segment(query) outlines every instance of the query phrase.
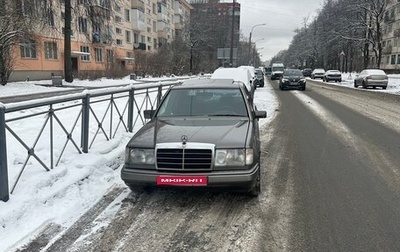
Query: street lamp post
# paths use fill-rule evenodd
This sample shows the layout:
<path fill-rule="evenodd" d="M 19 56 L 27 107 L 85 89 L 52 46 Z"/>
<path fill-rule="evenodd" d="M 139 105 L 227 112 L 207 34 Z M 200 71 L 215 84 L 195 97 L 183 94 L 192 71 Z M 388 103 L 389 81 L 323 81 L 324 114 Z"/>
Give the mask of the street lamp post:
<path fill-rule="evenodd" d="M 262 24 L 257 24 L 252 27 L 251 30 L 249 38 L 249 53 L 248 51 L 249 59 L 249 65 L 251 65 L 251 47 L 252 49 L 251 43 L 251 39 L 253 31 L 254 28 L 258 26 L 263 26 L 267 24 L 264 23 Z"/>
<path fill-rule="evenodd" d="M 264 38 L 262 38 L 257 40 L 254 42 L 253 53 L 252 51 L 252 56 L 249 56 L 252 58 L 253 66 L 256 62 L 255 58 L 256 46 L 257 42 L 264 40 Z M 258 49 L 262 49 L 264 48 L 260 48 Z"/>

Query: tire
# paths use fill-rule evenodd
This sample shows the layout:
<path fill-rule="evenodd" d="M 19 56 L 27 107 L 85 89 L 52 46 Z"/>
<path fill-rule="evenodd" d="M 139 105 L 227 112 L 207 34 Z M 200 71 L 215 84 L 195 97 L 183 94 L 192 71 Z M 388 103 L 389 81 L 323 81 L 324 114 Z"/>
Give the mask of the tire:
<path fill-rule="evenodd" d="M 358 86 L 356 80 L 354 80 L 354 88 L 358 88 Z"/>
<path fill-rule="evenodd" d="M 261 192 L 261 177 L 260 166 L 257 172 L 257 175 L 256 182 L 253 188 L 248 192 L 249 196 L 254 197 L 258 197 Z"/>
<path fill-rule="evenodd" d="M 364 80 L 363 82 L 362 80 L 362 86 L 363 88 L 367 88 L 367 87 Z"/>
<path fill-rule="evenodd" d="M 306 86 L 305 85 L 300 89 L 303 91 L 307 90 L 306 89 Z"/>
<path fill-rule="evenodd" d="M 385 86 L 381 87 L 385 90 L 387 87 Z"/>

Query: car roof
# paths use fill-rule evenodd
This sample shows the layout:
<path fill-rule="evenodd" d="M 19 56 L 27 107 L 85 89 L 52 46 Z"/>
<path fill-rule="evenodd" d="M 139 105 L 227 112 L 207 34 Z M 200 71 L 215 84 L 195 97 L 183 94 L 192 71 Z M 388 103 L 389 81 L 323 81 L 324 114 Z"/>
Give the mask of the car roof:
<path fill-rule="evenodd" d="M 211 79 L 226 79 L 230 78 L 236 81 L 240 81 L 246 84 L 249 83 L 249 82 L 252 78 L 250 71 L 246 68 L 217 68 L 211 76 Z"/>
<path fill-rule="evenodd" d="M 198 88 L 230 88 L 235 89 L 239 88 L 240 84 L 239 84 L 232 79 L 189 79 L 191 80 L 186 80 L 182 82 L 182 84 L 174 86 L 173 88 L 175 89 Z"/>
<path fill-rule="evenodd" d="M 379 69 L 366 69 L 362 70 L 370 74 L 386 74 L 383 70 Z"/>

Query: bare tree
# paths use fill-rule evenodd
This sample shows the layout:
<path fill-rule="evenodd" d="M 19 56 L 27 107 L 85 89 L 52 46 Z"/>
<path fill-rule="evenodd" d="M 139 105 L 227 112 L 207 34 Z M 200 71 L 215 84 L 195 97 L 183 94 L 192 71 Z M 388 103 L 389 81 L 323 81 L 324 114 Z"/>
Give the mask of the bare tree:
<path fill-rule="evenodd" d="M 0 13 L 0 85 L 6 85 L 15 66 L 15 58 L 14 49 L 16 49 L 25 41 L 32 38 L 32 32 L 37 16 L 30 5 L 7 1 L 3 1 Z"/>

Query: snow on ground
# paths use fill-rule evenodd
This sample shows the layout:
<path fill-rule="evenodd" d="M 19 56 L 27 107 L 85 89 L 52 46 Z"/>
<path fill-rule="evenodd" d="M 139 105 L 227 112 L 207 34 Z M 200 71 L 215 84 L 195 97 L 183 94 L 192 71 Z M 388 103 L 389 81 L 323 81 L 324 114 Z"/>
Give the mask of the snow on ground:
<path fill-rule="evenodd" d="M 124 185 L 120 178 L 120 164 L 124 154 L 125 146 L 133 134 L 122 131 L 109 141 L 99 136 L 88 154 L 79 154 L 70 143 L 58 166 L 48 172 L 39 165 L 32 165 L 35 161 L 31 158 L 8 202 L 0 202 L 0 251 L 12 250 L 18 244 L 27 242 L 28 235 L 33 232 L 38 232 L 51 222 L 67 227 L 71 225 L 113 187 Z M 50 85 L 51 81 L 24 82 L 10 83 L 5 86 L 0 86 L 0 97 L 55 91 L 68 88 L 64 87 L 45 87 L 40 85 Z M 7 135 L 7 146 L 9 170 L 9 187 L 12 188 L 15 181 L 26 158 L 26 150 L 12 137 Z M 260 124 L 265 125 L 273 119 L 277 105 L 277 101 L 271 87 L 267 86 L 262 89 L 256 89 L 255 99 L 259 110 L 267 110 L 268 118 L 260 120 Z M 45 119 L 44 115 L 27 120 L 11 122 L 12 126 L 25 141 L 33 144 Z M 93 87 L 129 85 L 134 82 L 127 78 L 119 80 L 80 81 L 76 80 L 67 86 L 84 87 Z M 49 161 L 49 149 L 48 145 L 49 133 L 45 133 L 37 144 L 35 148 L 35 154 L 44 156 L 45 161 Z M 68 124 L 67 129 L 71 128 L 79 112 L 79 106 L 69 112 L 57 114 L 62 122 Z M 60 153 L 65 143 L 65 135 L 55 136 L 55 150 L 56 156 Z M 96 110 L 106 110 L 108 103 L 96 103 Z M 165 78 L 161 79 L 147 79 L 143 81 L 155 81 L 168 80 L 172 78 Z M 29 112 L 18 112 L 18 116 Z M 134 130 L 138 129 L 142 125 L 137 125 Z M 39 107 L 31 110 L 39 111 Z M 93 134 L 96 129 L 90 129 Z M 78 130 L 72 134 L 79 134 Z"/>
<path fill-rule="evenodd" d="M 93 205 L 102 198 L 104 194 L 112 188 L 118 186 L 124 186 L 120 178 L 120 161 L 123 157 L 125 146 L 132 134 L 123 132 L 118 134 L 111 140 L 107 141 L 103 138 L 99 138 L 87 154 L 78 154 L 70 144 L 59 165 L 49 172 L 39 166 L 29 167 L 22 173 L 21 180 L 7 203 L 0 201 L 0 251 L 11 249 L 18 244 L 26 242 L 30 233 L 41 230 L 48 223 L 53 222 L 67 228 Z M 32 81 L 26 82 L 9 83 L 5 86 L 0 86 L 0 97 L 55 91 L 68 88 L 64 87 L 51 87 L 51 81 Z M 259 110 L 267 110 L 267 119 L 260 119 L 260 127 L 265 126 L 272 121 L 275 116 L 278 102 L 272 87 L 267 84 L 264 88 L 257 88 L 255 95 L 255 102 Z M 19 153 L 26 155 L 26 150 L 21 147 L 19 143 L 7 137 L 8 164 L 13 169 L 9 171 L 9 183 L 10 189 L 19 172 L 15 167 L 21 167 L 25 160 Z M 104 87 L 126 85 L 136 83 L 127 77 L 119 80 L 112 80 L 102 79 L 97 81 L 77 80 L 67 86 L 82 87 Z M 16 121 L 13 126 L 26 138 L 34 141 L 43 123 L 43 116 L 27 123 Z M 400 94 L 400 75 L 390 75 L 389 86 L 386 90 L 376 89 L 369 89 L 373 91 Z M 342 83 L 330 83 L 334 85 L 348 86 L 353 89 L 353 79 L 355 74 L 344 74 Z M 77 111 L 60 115 L 60 120 L 74 123 Z M 56 138 L 55 145 L 55 150 L 59 153 L 65 141 L 65 137 Z M 38 153 L 49 153 L 49 149 L 40 141 L 35 149 Z M 98 103 L 96 109 L 105 110 L 108 104 Z M 143 79 L 139 81 L 159 81 L 162 79 Z M 34 84 L 48 85 L 47 87 Z M 141 126 L 137 125 L 134 131 Z"/>

